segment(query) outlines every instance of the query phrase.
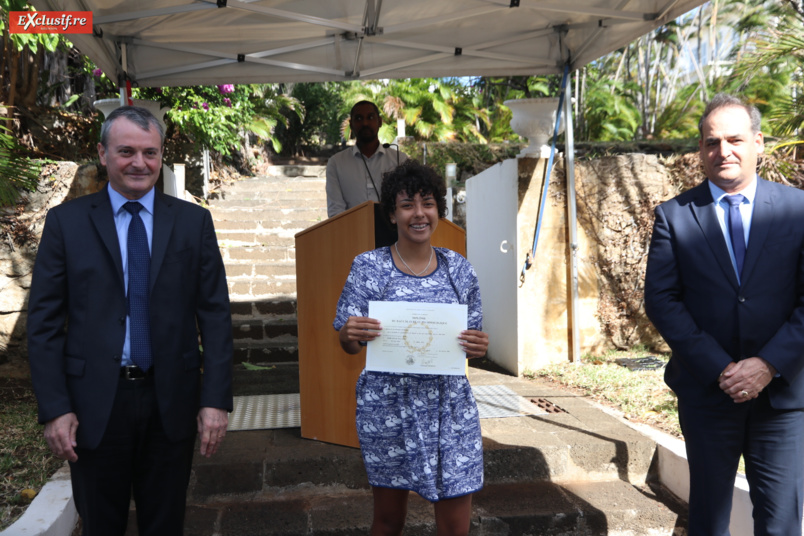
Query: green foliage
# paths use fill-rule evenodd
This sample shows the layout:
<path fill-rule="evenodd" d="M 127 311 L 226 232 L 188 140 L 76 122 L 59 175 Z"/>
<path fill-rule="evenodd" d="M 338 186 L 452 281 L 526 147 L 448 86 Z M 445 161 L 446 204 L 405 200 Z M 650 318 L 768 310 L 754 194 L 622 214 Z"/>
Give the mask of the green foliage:
<path fill-rule="evenodd" d="M 423 146 L 427 147 L 426 163 L 437 170 L 439 174 L 444 175 L 447 163 L 457 163 L 457 177 L 464 175 L 472 176 L 477 174 L 497 163 L 507 159 L 515 158 L 523 146 L 515 144 L 456 143 L 422 142 L 407 143 L 403 142 L 400 147 L 409 157 L 420 162 L 424 159 Z"/>
<path fill-rule="evenodd" d="M 253 107 L 249 99 L 249 86 L 228 86 L 216 87 L 201 86 L 187 87 L 140 88 L 133 90 L 133 97 L 143 99 L 159 101 L 163 107 L 171 107 L 165 117 L 174 125 L 201 145 L 227 156 L 235 146 L 239 146 L 241 130 L 246 123 L 250 122 L 253 116 Z"/>
<path fill-rule="evenodd" d="M 680 139 L 698 139 L 698 121 L 704 109 L 704 103 L 698 98 L 700 86 L 696 83 L 681 89 L 673 100 L 666 106 L 657 119 L 654 129 L 654 137 L 661 140 Z"/>
<path fill-rule="evenodd" d="M 40 46 L 51 52 L 55 51 L 59 44 L 67 42 L 62 34 L 7 34 L 12 43 L 16 45 L 17 50 L 22 50 L 28 48 L 35 53 Z M 0 0 L 0 34 L 4 34 L 7 29 L 9 18 L 10 11 L 31 11 L 30 3 L 25 0 Z"/>
<path fill-rule="evenodd" d="M 288 122 L 287 116 L 283 114 L 283 110 L 295 111 L 298 115 L 301 111 L 297 100 L 281 93 L 277 85 L 265 84 L 251 86 L 251 91 L 250 99 L 253 106 L 253 118 L 246 125 L 246 129 L 265 142 L 270 142 L 275 152 L 279 153 L 282 149 L 282 142 L 275 134 L 278 125 L 287 126 Z"/>
<path fill-rule="evenodd" d="M 577 135 L 579 140 L 609 141 L 625 141 L 634 139 L 641 122 L 641 117 L 635 96 L 638 88 L 634 82 L 620 82 L 607 76 L 603 73 L 593 73 L 588 79 L 583 111 L 585 129 Z"/>
<path fill-rule="evenodd" d="M 132 97 L 157 101 L 170 109 L 166 114 L 166 124 L 171 124 L 203 146 L 225 155 L 241 146 L 244 137 L 250 133 L 263 141 L 271 143 L 278 152 L 282 146 L 281 141 L 276 135 L 277 127 L 287 125 L 286 110 L 294 110 L 298 104 L 296 100 L 281 93 L 277 85 L 239 85 L 226 84 L 217 86 L 170 87 L 156 88 L 135 88 Z"/>
<path fill-rule="evenodd" d="M 804 82 L 802 75 L 804 64 L 804 16 L 788 8 L 787 16 L 783 17 L 778 25 L 754 39 L 755 49 L 744 57 L 735 70 L 735 77 L 745 83 L 747 93 L 755 96 L 754 101 L 763 113 L 770 129 L 766 132 L 784 138 L 779 145 L 785 147 L 794 146 L 803 142 L 801 129 L 804 124 L 804 100 L 801 95 L 804 90 Z"/>
<path fill-rule="evenodd" d="M 407 127 L 412 127 L 415 137 L 420 140 L 441 141 L 486 142 L 479 125 L 488 125 L 488 114 L 480 106 L 481 102 L 477 91 L 455 79 L 444 79 L 425 78 L 417 79 L 390 80 L 381 90 L 382 100 L 381 108 L 389 115 L 394 111 L 393 123 L 386 126 L 395 129 L 396 118 L 404 118 Z"/>
<path fill-rule="evenodd" d="M 292 101 L 282 108 L 282 118 L 276 128 L 276 135 L 284 154 L 300 154 L 304 147 L 309 146 L 338 143 L 340 136 L 340 126 L 339 115 L 343 102 L 340 84 L 328 82 L 326 83 L 298 83 L 292 85 L 289 94 Z"/>
<path fill-rule="evenodd" d="M 37 188 L 40 166 L 25 156 L 25 149 L 18 143 L 11 130 L 0 123 L 0 205 L 6 206 L 15 204 L 23 190 L 32 191 Z"/>

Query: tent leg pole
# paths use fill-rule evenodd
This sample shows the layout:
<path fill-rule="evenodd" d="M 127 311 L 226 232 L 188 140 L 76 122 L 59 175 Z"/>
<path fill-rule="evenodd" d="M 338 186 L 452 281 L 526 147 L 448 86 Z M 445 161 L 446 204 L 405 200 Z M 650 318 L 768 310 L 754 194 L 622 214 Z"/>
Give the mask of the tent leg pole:
<path fill-rule="evenodd" d="M 119 85 L 119 92 L 120 106 L 126 106 L 128 102 L 127 87 L 126 88 L 127 58 L 127 47 L 126 43 L 121 43 L 121 68 L 123 74 L 120 78 Z"/>
<path fill-rule="evenodd" d="M 568 83 L 566 87 L 566 92 L 564 101 L 566 126 L 565 127 L 565 157 L 567 184 L 568 222 L 569 230 L 570 277 L 569 284 L 571 294 L 570 299 L 570 310 L 571 359 L 576 365 L 581 363 L 579 330 L 578 325 L 579 294 L 578 289 L 578 258 L 577 211 L 574 164 L 574 146 L 572 92 L 572 84 Z"/>

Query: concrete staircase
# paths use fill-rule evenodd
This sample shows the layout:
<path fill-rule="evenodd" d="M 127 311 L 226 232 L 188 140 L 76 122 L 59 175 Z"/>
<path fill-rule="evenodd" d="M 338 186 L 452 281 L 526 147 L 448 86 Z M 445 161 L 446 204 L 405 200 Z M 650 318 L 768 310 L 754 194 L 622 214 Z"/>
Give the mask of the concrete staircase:
<path fill-rule="evenodd" d="M 474 497 L 471 535 L 684 535 L 686 508 L 652 480 L 656 444 L 580 398 L 542 382 L 511 377 L 487 362 L 469 368 L 472 385 L 503 385 L 555 412 L 538 416 L 483 419 L 486 487 Z M 220 451 L 210 459 L 196 457 L 191 481 L 185 535 L 190 536 L 347 535 L 368 534 L 372 515 L 372 499 L 359 450 L 300 438 L 300 429 L 229 432 Z M 232 301 L 235 342 L 235 395 L 298 392 L 293 234 L 326 218 L 323 167 L 277 167 L 270 176 L 241 181 L 228 189 L 223 198 L 210 203 L 226 265 Z M 412 493 L 405 535 L 435 535 L 432 506 Z M 248 370 L 244 363 L 275 365 L 267 370 Z"/>
<path fill-rule="evenodd" d="M 209 201 L 226 269 L 232 307 L 236 395 L 298 392 L 295 255 L 294 234 L 326 218 L 325 166 L 274 166 L 268 176 L 242 180 L 227 188 L 220 199 Z M 243 363 L 274 366 L 270 371 L 246 370 Z"/>

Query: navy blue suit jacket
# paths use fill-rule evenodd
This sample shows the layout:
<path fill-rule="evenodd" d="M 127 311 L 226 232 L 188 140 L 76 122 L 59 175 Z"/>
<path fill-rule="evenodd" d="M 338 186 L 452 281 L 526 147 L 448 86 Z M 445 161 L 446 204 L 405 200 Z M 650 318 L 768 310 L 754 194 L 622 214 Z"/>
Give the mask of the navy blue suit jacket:
<path fill-rule="evenodd" d="M 33 272 L 28 313 L 28 341 L 31 372 L 39 407 L 39 420 L 43 423 L 69 412 L 76 412 L 79 423 L 77 437 L 78 447 L 95 448 L 103 436 L 117 388 L 125 333 L 126 304 L 120 247 L 107 189 L 52 208 L 47 217 Z M 225 272 L 209 211 L 187 202 L 155 192 L 150 288 L 154 383 L 161 417 L 168 437 L 175 441 L 195 434 L 199 406 L 231 410 L 232 328 Z M 203 347 L 203 372 L 198 336 L 200 331 Z"/>
<path fill-rule="evenodd" d="M 759 179 L 741 285 L 737 280 L 729 255 L 724 235 L 718 222 L 709 188 L 706 182 L 660 205 L 656 210 L 645 281 L 645 306 L 648 316 L 673 351 L 665 373 L 665 381 L 685 404 L 707 407 L 731 401 L 718 387 L 718 377 L 730 362 L 754 356 L 762 357 L 777 369 L 780 376 L 772 380 L 767 389 L 772 407 L 779 409 L 804 408 L 804 294 L 804 191 Z"/>

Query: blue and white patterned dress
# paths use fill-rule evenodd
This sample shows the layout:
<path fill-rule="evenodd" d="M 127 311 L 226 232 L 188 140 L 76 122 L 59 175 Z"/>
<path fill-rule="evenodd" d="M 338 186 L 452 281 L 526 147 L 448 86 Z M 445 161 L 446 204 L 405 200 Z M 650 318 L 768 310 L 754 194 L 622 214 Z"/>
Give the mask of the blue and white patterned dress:
<path fill-rule="evenodd" d="M 483 460 L 482 437 L 476 403 L 466 376 L 381 373 L 363 370 L 356 386 L 357 404 L 356 420 L 361 450 L 370 484 L 377 487 L 412 490 L 431 502 L 462 496 L 483 488 Z M 476 273 L 466 259 L 451 250 L 436 248 L 437 269 L 429 276 L 419 277 L 403 273 L 395 266 L 389 247 L 363 253 L 356 257 L 338 303 L 334 327 L 338 331 L 351 316 L 368 316 L 368 301 L 414 301 L 430 303 L 459 303 L 468 305 L 468 329 L 482 330 L 482 309 Z"/>

